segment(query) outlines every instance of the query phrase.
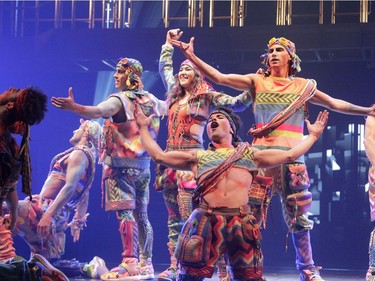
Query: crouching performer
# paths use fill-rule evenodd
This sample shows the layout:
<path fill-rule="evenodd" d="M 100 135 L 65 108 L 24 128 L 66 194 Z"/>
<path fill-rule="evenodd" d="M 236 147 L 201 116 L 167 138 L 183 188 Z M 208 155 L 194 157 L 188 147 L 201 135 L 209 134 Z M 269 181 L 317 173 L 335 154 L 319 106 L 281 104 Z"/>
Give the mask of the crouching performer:
<path fill-rule="evenodd" d="M 19 219 L 17 223 L 18 235 L 29 245 L 32 257 L 36 254 L 42 255 L 52 262 L 58 261 L 65 252 L 65 230 L 70 227 L 74 243 L 80 239 L 80 232 L 86 224 L 86 220 L 88 215 L 87 211 L 89 202 L 89 194 L 95 173 L 95 166 L 101 127 L 99 123 L 95 121 L 81 119 L 79 128 L 75 130 L 70 142 L 73 146 L 67 150 L 56 155 L 51 161 L 49 173 L 40 193 L 24 200 L 20 200 L 18 210 Z M 70 217 L 74 212 L 74 217 L 69 224 Z"/>
<path fill-rule="evenodd" d="M 194 192 L 193 201 L 196 206 L 193 212 L 185 223 L 178 240 L 175 253 L 180 265 L 178 280 L 202 280 L 213 276 L 215 264 L 224 253 L 228 261 L 231 280 L 263 280 L 263 257 L 260 244 L 261 237 L 259 227 L 247 204 L 249 187 L 257 173 L 257 169 L 271 167 L 287 162 L 291 162 L 308 151 L 321 134 L 328 120 L 328 111 L 320 112 L 314 125 L 306 121 L 309 132 L 309 136 L 302 142 L 289 151 L 284 151 L 275 149 L 257 150 L 247 143 L 239 142 L 238 134 L 241 123 L 239 117 L 226 107 L 219 107 L 210 114 L 207 125 L 207 132 L 210 142 L 208 150 L 180 151 L 172 151 L 164 152 L 153 139 L 148 129 L 153 116 L 146 117 L 138 105 L 135 114 L 140 131 L 142 144 L 156 163 L 163 164 L 173 169 L 192 170 L 197 180 L 198 185 Z"/>

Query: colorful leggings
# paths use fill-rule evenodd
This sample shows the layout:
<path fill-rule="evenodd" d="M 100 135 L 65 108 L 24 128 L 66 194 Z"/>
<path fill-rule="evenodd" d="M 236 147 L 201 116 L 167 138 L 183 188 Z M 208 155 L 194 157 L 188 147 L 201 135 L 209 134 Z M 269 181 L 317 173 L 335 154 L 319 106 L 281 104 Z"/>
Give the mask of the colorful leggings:
<path fill-rule="evenodd" d="M 287 212 L 286 204 L 288 195 L 298 192 L 295 187 L 291 186 L 290 180 L 288 177 L 287 166 L 286 164 L 270 169 L 262 169 L 259 171 L 259 175 L 273 177 L 274 181 L 273 194 L 280 194 L 284 220 L 288 227 L 288 228 L 292 235 L 293 244 L 296 252 L 296 266 L 297 270 L 301 271 L 307 268 L 314 266 L 310 236 L 310 231 L 313 227 L 313 222 L 306 217 L 305 214 L 294 216 L 291 213 Z M 299 163 L 288 164 L 291 165 L 297 166 L 301 164 Z M 307 171 L 305 175 L 308 181 Z"/>
<path fill-rule="evenodd" d="M 149 202 L 149 193 L 150 173 L 149 169 L 123 168 L 115 168 L 106 166 L 103 172 L 103 179 L 105 186 L 106 211 L 116 211 L 120 225 L 119 229 L 123 245 L 123 258 L 132 257 L 138 258 L 138 248 L 139 246 L 140 256 L 144 260 L 152 257 L 153 239 L 153 230 L 148 218 L 147 210 Z"/>
<path fill-rule="evenodd" d="M 370 209 L 370 213 L 371 221 L 375 221 L 375 167 L 371 165 L 369 168 L 368 176 L 369 188 L 369 197 Z"/>
<path fill-rule="evenodd" d="M 171 169 L 167 168 L 164 172 L 162 177 L 163 193 L 165 204 L 167 208 L 168 214 L 168 234 L 169 242 L 174 246 L 176 245 L 178 237 L 181 231 L 182 227 L 184 223 L 188 218 L 191 213 L 191 199 L 193 190 L 196 186 L 196 183 L 193 172 L 183 171 L 178 171 Z"/>
<path fill-rule="evenodd" d="M 369 188 L 369 197 L 370 207 L 371 221 L 375 221 L 375 168 L 374 166 L 370 166 L 368 174 Z M 375 269 L 375 227 L 370 234 L 369 249 L 369 267 Z"/>

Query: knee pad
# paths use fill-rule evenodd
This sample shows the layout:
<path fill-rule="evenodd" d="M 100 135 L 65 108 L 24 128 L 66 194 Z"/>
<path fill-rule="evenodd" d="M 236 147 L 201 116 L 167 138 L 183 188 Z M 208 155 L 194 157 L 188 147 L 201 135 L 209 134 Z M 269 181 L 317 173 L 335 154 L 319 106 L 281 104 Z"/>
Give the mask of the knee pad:
<path fill-rule="evenodd" d="M 295 219 L 297 217 L 302 215 L 306 213 L 310 210 L 312 202 L 312 193 L 307 190 L 304 190 L 299 192 L 288 195 L 285 203 L 286 211 L 291 217 Z"/>

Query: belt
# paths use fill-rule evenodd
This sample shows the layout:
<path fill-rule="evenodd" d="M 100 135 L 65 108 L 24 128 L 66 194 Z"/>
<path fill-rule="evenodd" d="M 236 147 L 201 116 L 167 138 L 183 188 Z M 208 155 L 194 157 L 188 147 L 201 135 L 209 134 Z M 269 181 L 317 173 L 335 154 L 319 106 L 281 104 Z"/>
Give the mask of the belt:
<path fill-rule="evenodd" d="M 243 216 L 251 213 L 251 207 L 248 205 L 244 205 L 238 208 L 217 207 L 211 207 L 204 202 L 202 202 L 198 207 L 198 209 L 202 210 L 208 213 L 208 214 L 221 215 L 228 215 L 232 216 L 236 215 Z"/>

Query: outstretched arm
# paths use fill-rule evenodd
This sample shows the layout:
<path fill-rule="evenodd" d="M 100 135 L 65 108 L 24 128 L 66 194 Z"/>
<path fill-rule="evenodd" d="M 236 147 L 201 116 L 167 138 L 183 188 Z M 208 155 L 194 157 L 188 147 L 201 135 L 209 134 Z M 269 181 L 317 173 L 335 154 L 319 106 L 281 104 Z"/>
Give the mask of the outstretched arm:
<path fill-rule="evenodd" d="M 288 151 L 278 150 L 279 149 L 258 150 L 254 152 L 254 159 L 256 163 L 258 168 L 265 168 L 274 166 L 279 165 L 283 163 L 291 162 L 295 160 L 304 154 L 309 150 L 319 137 L 323 131 L 327 123 L 329 114 L 326 110 L 323 112 L 319 112 L 317 119 L 313 125 L 306 119 L 306 123 L 309 133 L 308 137 L 306 138 L 299 144 Z"/>
<path fill-rule="evenodd" d="M 179 47 L 183 54 L 197 66 L 210 80 L 217 84 L 223 85 L 239 90 L 247 91 L 252 89 L 255 80 L 257 76 L 254 74 L 241 75 L 237 74 L 224 74 L 219 71 L 205 62 L 195 55 L 194 50 L 194 37 L 193 36 L 187 44 L 181 41 L 175 40 L 170 41 L 173 45 Z"/>
<path fill-rule="evenodd" d="M 367 157 L 373 166 L 375 166 L 375 117 L 368 116 L 366 120 L 365 127 L 365 137 L 364 141 L 365 149 Z"/>
<path fill-rule="evenodd" d="M 340 113 L 352 115 L 365 115 L 374 116 L 375 118 L 375 104 L 370 107 L 365 107 L 356 105 L 343 100 L 334 98 L 325 93 L 321 91 L 317 90 L 315 95 L 310 99 L 311 103 L 319 105 Z"/>
<path fill-rule="evenodd" d="M 52 97 L 51 99 L 52 105 L 56 107 L 67 111 L 71 111 L 83 117 L 90 119 L 94 119 L 102 117 L 107 118 L 112 116 L 118 112 L 121 109 L 122 105 L 120 100 L 113 97 L 101 103 L 96 106 L 81 105 L 75 102 L 72 87 L 70 87 L 68 93 L 68 98 L 58 97 Z"/>
<path fill-rule="evenodd" d="M 158 164 L 162 164 L 169 167 L 176 169 L 185 170 L 190 170 L 194 171 L 195 169 L 197 159 L 195 151 L 171 151 L 167 152 L 163 151 L 159 145 L 155 141 L 152 137 L 149 131 L 149 126 L 154 115 L 146 117 L 138 104 L 136 104 L 134 113 L 137 124 L 139 128 L 142 144 L 147 151 L 150 155 L 153 160 Z"/>
<path fill-rule="evenodd" d="M 86 156 L 84 152 L 80 150 L 76 150 L 72 152 L 68 158 L 68 161 L 66 175 L 66 180 L 65 184 L 60 191 L 53 202 L 48 208 L 43 215 L 38 225 L 37 230 L 38 235 L 44 236 L 48 235 L 52 217 L 55 215 L 64 207 L 74 194 L 77 185 L 79 181 L 82 177 L 86 170 L 87 165 L 88 161 Z"/>

